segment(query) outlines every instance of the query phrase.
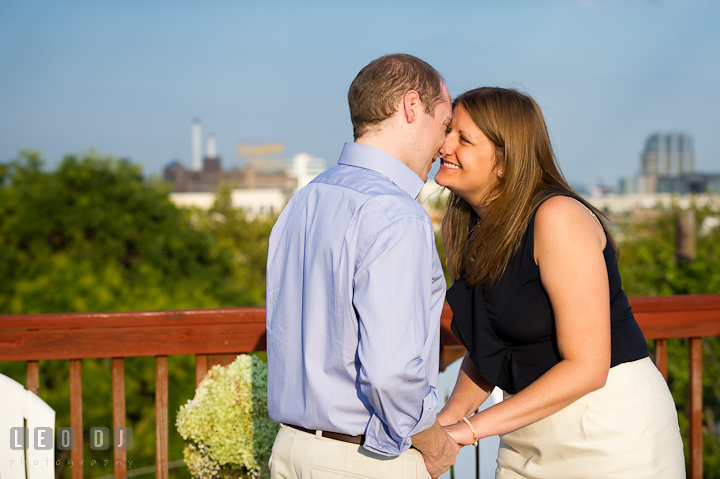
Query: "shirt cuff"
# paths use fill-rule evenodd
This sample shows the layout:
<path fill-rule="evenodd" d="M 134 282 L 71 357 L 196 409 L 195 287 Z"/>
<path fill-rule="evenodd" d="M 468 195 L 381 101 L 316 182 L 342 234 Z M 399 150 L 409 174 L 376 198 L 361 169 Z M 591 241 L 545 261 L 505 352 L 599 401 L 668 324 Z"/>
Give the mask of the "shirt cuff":
<path fill-rule="evenodd" d="M 423 399 L 421 415 L 414 427 L 408 432 L 393 430 L 375 413 L 371 416 L 366 432 L 363 447 L 369 451 L 378 454 L 386 456 L 399 456 L 408 450 L 412 444 L 411 436 L 421 432 L 429 428 L 434 424 L 436 420 L 438 400 L 437 389 L 430 386 L 430 390 Z M 399 433 L 404 433 L 403 437 Z"/>

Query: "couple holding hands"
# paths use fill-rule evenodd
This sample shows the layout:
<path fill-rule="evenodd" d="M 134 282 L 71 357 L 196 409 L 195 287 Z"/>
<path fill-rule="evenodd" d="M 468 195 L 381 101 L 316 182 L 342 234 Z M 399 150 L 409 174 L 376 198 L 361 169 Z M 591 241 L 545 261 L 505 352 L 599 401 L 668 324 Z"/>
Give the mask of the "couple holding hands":
<path fill-rule="evenodd" d="M 267 269 L 268 408 L 272 419 L 282 424 L 269 461 L 272 479 L 437 478 L 453 464 L 460 448 L 497 434 L 501 438 L 496 478 L 685 478 L 684 459 L 675 406 L 665 381 L 649 358 L 646 342 L 623 292 L 617 264 L 618 248 L 602 214 L 572 190 L 558 168 L 541 110 L 532 98 L 515 90 L 488 87 L 471 90 L 452 100 L 441 75 L 424 61 L 409 55 L 395 54 L 378 58 L 361 70 L 350 87 L 348 97 L 355 142 L 345 144 L 338 162 L 295 195 L 284 209 L 271 233 Z M 453 312 L 452 330 L 467 350 L 453 394 L 440 412 L 437 391 L 441 313 L 446 296 Z M 442 235 L 453 286 L 447 291 L 430 218 L 416 199 L 436 158 L 442 163 L 434 181 L 451 191 L 442 225 Z M 496 386 L 504 392 L 504 401 L 475 413 Z"/>

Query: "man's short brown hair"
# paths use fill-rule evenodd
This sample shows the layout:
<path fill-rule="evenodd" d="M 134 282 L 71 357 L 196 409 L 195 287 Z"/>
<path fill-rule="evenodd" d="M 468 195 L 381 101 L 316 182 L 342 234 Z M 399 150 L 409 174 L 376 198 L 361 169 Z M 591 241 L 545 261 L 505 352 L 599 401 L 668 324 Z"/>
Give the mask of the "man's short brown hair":
<path fill-rule="evenodd" d="M 419 58 L 406 54 L 390 54 L 374 60 L 360 71 L 352 83 L 348 92 L 348 100 L 355 141 L 361 137 L 372 127 L 378 125 L 393 115 L 405 94 L 412 90 L 416 91 L 424 105 L 426 114 L 433 115 L 437 104 L 442 98 L 442 88 L 443 78 L 434 68 Z"/>

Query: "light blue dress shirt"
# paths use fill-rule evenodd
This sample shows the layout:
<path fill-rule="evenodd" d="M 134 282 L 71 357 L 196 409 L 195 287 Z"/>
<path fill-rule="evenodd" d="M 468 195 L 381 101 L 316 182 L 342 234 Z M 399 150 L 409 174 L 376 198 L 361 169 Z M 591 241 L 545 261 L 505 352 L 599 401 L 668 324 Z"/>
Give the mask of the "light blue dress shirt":
<path fill-rule="evenodd" d="M 380 150 L 360 144 L 346 143 L 337 165 L 323 173 L 296 194 L 282 212 L 270 235 L 267 274 L 268 405 L 270 417 L 277 422 L 352 435 L 366 435 L 364 447 L 373 452 L 393 456 L 405 452 L 411 445 L 411 436 L 430 427 L 436 420 L 439 357 L 440 317 L 447 288 L 435 245 L 431 220 L 417 199 L 424 182 L 400 160 Z"/>

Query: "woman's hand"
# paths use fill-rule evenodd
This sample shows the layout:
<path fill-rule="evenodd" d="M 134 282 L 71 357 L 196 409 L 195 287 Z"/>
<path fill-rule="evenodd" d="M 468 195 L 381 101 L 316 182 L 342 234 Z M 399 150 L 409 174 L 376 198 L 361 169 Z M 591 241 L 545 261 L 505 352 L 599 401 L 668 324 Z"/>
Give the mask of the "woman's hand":
<path fill-rule="evenodd" d="M 444 427 L 445 431 L 458 445 L 463 446 L 474 444 L 475 440 L 470 429 L 465 422 L 461 420 L 453 424 Z"/>
<path fill-rule="evenodd" d="M 437 414 L 437 419 L 440 425 L 444 427 L 453 424 L 452 418 L 451 418 L 449 413 L 446 413 L 445 410 L 444 410 Z"/>
<path fill-rule="evenodd" d="M 440 425 L 444 427 L 447 426 L 452 425 L 462 420 L 462 413 L 452 408 L 451 404 L 446 404 L 444 408 L 438 413 L 437 418 Z"/>

